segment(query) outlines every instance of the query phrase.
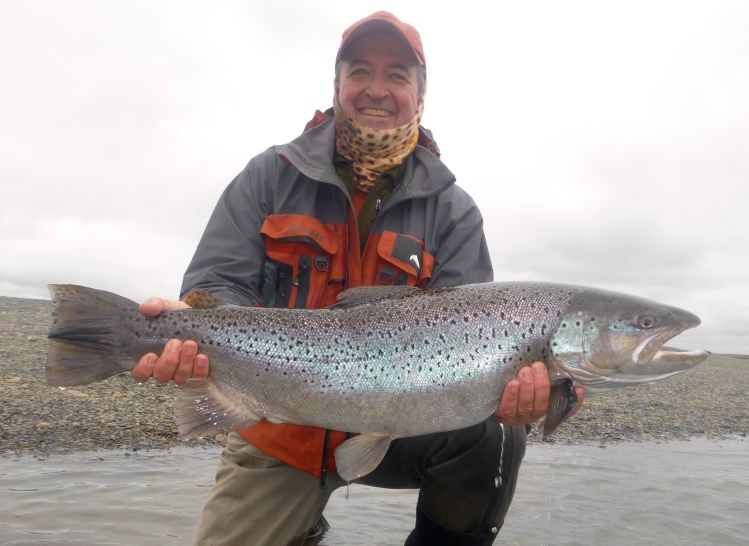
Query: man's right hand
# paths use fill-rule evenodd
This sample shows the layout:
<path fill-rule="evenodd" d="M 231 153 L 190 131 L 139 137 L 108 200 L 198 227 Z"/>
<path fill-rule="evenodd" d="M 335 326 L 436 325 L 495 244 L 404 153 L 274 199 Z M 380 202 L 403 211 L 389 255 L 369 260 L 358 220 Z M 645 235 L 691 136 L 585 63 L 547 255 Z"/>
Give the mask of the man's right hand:
<path fill-rule="evenodd" d="M 166 343 L 161 355 L 150 353 L 143 355 L 132 371 L 133 377 L 139 381 L 146 381 L 152 377 L 160 383 L 164 383 L 171 380 L 178 384 L 184 384 L 189 378 L 207 378 L 209 371 L 209 363 L 207 355 L 198 352 L 198 346 L 196 342 L 191 340 L 182 341 L 178 339 L 172 339 Z M 153 317 L 165 311 L 190 308 L 185 302 L 156 298 L 152 298 L 140 305 L 140 310 L 143 315 Z"/>

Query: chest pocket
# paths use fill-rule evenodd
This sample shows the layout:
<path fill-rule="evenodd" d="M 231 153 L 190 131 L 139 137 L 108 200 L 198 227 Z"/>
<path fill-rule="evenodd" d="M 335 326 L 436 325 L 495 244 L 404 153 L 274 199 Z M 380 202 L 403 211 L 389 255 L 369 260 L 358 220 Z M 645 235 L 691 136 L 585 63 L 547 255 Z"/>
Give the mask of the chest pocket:
<path fill-rule="evenodd" d="M 341 267 L 338 258 L 338 242 L 335 228 L 325 225 L 316 218 L 304 215 L 280 214 L 267 216 L 260 230 L 265 239 L 266 253 L 263 276 L 262 294 L 264 306 L 271 307 L 313 308 L 326 305 L 335 300 L 335 295 L 343 286 L 345 268 Z"/>
<path fill-rule="evenodd" d="M 415 237 L 390 231 L 384 231 L 374 245 L 368 246 L 364 261 L 364 284 L 377 285 L 394 285 L 425 286 L 431 276 L 434 260 L 433 256 L 424 250 L 424 243 Z"/>

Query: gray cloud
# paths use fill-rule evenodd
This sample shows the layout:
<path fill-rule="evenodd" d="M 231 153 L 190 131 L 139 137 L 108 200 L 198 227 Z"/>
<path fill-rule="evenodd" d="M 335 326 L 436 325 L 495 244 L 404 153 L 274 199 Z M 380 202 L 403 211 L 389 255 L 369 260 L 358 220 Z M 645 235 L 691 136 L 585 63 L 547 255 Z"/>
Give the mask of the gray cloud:
<path fill-rule="evenodd" d="M 603 286 L 665 301 L 699 313 L 704 325 L 684 337 L 686 343 L 719 351 L 749 353 L 749 251 L 749 188 L 749 79 L 747 75 L 749 7 L 741 3 L 633 2 L 625 7 L 595 2 L 547 2 L 540 6 L 502 5 L 456 11 L 452 5 L 330 2 L 223 3 L 209 7 L 194 1 L 114 4 L 80 0 L 63 4 L 23 2 L 8 6 L 0 23 L 0 62 L 7 85 L 0 87 L 0 186 L 0 295 L 45 297 L 48 282 L 76 282 L 113 290 L 139 300 L 155 294 L 175 296 L 185 267 L 220 192 L 252 155 L 295 136 L 316 109 L 329 106 L 332 94 L 332 62 L 343 28 L 358 17 L 385 7 L 417 25 L 424 39 L 430 71 L 425 124 L 434 129 L 446 162 L 483 210 L 497 279 L 535 279 Z"/>

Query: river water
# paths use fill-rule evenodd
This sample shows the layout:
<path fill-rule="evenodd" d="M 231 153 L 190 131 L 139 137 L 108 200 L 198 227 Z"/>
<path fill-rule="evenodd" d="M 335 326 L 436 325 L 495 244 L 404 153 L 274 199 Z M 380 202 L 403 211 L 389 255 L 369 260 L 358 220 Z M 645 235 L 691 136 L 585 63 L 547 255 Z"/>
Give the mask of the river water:
<path fill-rule="evenodd" d="M 528 545 L 571 544 L 749 545 L 749 440 L 738 438 L 720 441 L 701 439 L 661 443 L 622 443 L 601 447 L 593 445 L 529 445 L 514 502 L 496 544 Z M 180 448 L 171 450 L 129 453 L 97 451 L 38 459 L 30 457 L 0 460 L 0 545 L 80 544 L 93 545 L 189 545 L 202 505 L 210 491 L 218 449 Z M 416 491 L 393 491 L 353 485 L 348 501 L 343 490 L 336 491 L 325 513 L 332 526 L 320 545 L 401 545 L 412 525 Z"/>

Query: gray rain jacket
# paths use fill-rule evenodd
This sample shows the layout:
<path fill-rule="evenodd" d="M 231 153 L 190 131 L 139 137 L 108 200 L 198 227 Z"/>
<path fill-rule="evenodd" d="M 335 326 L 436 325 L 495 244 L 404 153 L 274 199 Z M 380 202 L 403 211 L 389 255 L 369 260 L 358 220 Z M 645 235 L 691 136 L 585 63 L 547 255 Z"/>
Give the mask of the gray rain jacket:
<path fill-rule="evenodd" d="M 217 204 L 183 280 L 182 296 L 194 289 L 205 289 L 228 303 L 246 306 L 260 305 L 280 307 L 313 308 L 331 305 L 343 289 L 363 285 L 445 286 L 492 281 L 492 270 L 479 210 L 471 197 L 456 185 L 454 176 L 433 152 L 419 145 L 407 160 L 402 178 L 374 220 L 362 252 L 353 203 L 333 164 L 335 131 L 333 119 L 327 119 L 284 146 L 275 146 L 256 156 L 224 191 Z M 347 438 L 344 432 L 263 421 L 238 432 L 254 446 L 290 465 L 318 476 L 334 468 L 334 449 Z"/>
<path fill-rule="evenodd" d="M 272 304 L 276 306 L 317 307 L 332 303 L 340 289 L 365 284 L 405 284 L 422 286 L 447 286 L 492 280 L 492 270 L 479 210 L 470 196 L 455 184 L 455 177 L 435 154 L 419 145 L 408 159 L 402 179 L 374 221 L 364 251 L 360 252 L 352 201 L 333 164 L 335 127 L 330 119 L 310 129 L 289 144 L 272 147 L 255 157 L 225 190 L 217 204 L 184 277 L 182 295 L 196 288 L 206 289 L 228 302 L 241 305 Z M 307 299 L 297 297 L 300 291 Z"/>

